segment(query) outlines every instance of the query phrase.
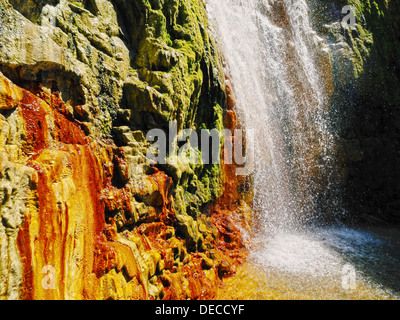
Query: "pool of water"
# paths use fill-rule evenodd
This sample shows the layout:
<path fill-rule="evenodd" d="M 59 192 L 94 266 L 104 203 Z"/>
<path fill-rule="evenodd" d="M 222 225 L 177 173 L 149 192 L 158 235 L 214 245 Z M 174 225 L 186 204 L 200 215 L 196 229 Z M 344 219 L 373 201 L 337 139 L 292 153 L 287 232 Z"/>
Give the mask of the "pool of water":
<path fill-rule="evenodd" d="M 236 276 L 226 280 L 221 289 L 219 299 L 359 299 L 400 299 L 400 228 L 380 228 L 376 227 L 354 228 L 336 227 L 316 227 L 293 231 L 285 231 L 277 232 L 268 237 L 256 238 L 247 263 L 238 269 Z"/>

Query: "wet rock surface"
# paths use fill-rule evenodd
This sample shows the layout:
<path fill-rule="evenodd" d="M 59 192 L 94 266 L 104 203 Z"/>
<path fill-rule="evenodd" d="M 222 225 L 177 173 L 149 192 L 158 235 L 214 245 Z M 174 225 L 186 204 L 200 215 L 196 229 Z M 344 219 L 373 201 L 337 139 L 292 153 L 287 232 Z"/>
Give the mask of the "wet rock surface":
<path fill-rule="evenodd" d="M 338 147 L 339 169 L 343 183 L 346 213 L 345 220 L 375 223 L 399 223 L 399 217 L 396 205 L 399 198 L 399 156 L 398 136 L 400 69 L 398 57 L 400 53 L 399 37 L 400 29 L 399 5 L 397 1 L 337 1 L 324 2 L 320 1 L 310 1 L 310 6 L 314 19 L 314 27 L 329 45 L 333 64 L 334 90 L 331 101 L 332 131 L 337 132 L 336 139 Z M 345 5 L 353 5 L 356 23 L 352 27 L 342 22 L 348 12 L 341 13 Z"/>
<path fill-rule="evenodd" d="M 226 104 L 225 81 L 213 40 L 209 37 L 207 16 L 201 1 L 186 2 L 175 0 L 157 2 L 139 1 L 134 2 L 97 0 L 83 1 L 1 1 L 0 6 L 0 232 L 0 299 L 203 299 L 215 297 L 222 278 L 233 273 L 236 267 L 246 257 L 248 241 L 241 235 L 248 226 L 250 208 L 240 204 L 238 196 L 230 211 L 224 209 L 224 178 L 227 173 L 223 165 L 180 165 L 181 160 L 164 166 L 149 162 L 145 155 L 150 145 L 146 140 L 147 131 L 155 128 L 168 129 L 168 121 L 176 121 L 178 128 L 205 129 L 222 128 Z M 46 270 L 53 270 L 52 278 L 46 278 Z"/>

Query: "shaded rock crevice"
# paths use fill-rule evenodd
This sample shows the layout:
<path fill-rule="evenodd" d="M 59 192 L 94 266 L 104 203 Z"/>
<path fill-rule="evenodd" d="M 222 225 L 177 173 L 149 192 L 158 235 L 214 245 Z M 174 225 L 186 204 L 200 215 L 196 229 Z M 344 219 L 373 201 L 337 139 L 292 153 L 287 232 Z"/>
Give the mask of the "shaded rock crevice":
<path fill-rule="evenodd" d="M 337 133 L 336 140 L 338 148 L 339 170 L 341 174 L 344 201 L 345 219 L 353 221 L 365 221 L 373 223 L 398 223 L 400 215 L 398 210 L 399 188 L 399 129 L 398 125 L 400 98 L 400 67 L 399 63 L 400 47 L 399 39 L 400 27 L 399 5 L 397 1 L 350 1 L 336 0 L 327 2 L 311 1 L 310 7 L 314 17 L 314 27 L 327 42 L 331 51 L 335 89 L 331 101 L 332 130 Z M 347 5 L 352 5 L 356 18 L 356 26 L 350 27 L 342 22 L 348 12 L 342 13 L 342 8 Z"/>

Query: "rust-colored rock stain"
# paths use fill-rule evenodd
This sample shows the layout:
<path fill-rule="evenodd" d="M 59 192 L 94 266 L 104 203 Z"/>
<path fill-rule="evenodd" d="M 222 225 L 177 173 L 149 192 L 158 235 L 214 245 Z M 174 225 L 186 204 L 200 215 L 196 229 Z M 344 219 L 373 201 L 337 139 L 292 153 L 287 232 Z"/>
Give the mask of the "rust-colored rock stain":
<path fill-rule="evenodd" d="M 213 299 L 217 294 L 219 286 L 223 278 L 234 273 L 236 266 L 246 258 L 247 244 L 241 231 L 248 226 L 238 200 L 241 181 L 235 176 L 235 166 L 224 165 L 226 180 L 224 196 L 208 206 L 199 220 L 199 227 L 208 225 L 209 231 L 203 231 L 204 241 L 198 251 L 189 251 L 185 241 L 175 231 L 175 214 L 171 192 L 174 180 L 156 167 L 151 167 L 147 177 L 157 190 L 149 210 L 151 216 L 145 221 L 135 221 L 128 167 L 124 151 L 109 141 L 95 141 L 86 135 L 80 122 L 74 119 L 57 92 L 46 93 L 39 88 L 32 93 L 20 88 L 17 110 L 25 125 L 25 144 L 23 148 L 27 165 L 35 170 L 37 177 L 31 192 L 23 223 L 18 236 L 18 245 L 24 269 L 20 298 L 26 299 Z M 41 272 L 48 266 L 55 268 L 54 288 L 48 288 L 43 282 L 46 274 Z M 226 124 L 233 130 L 237 124 L 236 116 L 232 108 L 234 101 L 228 101 Z M 118 225 L 112 215 L 122 212 L 123 225 Z"/>

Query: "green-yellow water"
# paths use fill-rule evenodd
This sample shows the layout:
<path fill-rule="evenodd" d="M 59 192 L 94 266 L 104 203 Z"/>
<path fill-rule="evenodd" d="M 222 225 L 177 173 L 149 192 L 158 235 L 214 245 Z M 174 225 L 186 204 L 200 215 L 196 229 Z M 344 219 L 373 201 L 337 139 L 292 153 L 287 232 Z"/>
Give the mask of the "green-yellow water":
<path fill-rule="evenodd" d="M 307 233 L 300 232 L 295 234 L 286 233 L 278 234 L 272 239 L 266 239 L 264 243 L 256 243 L 247 263 L 239 267 L 235 276 L 224 280 L 217 299 L 224 300 L 375 300 L 400 299 L 400 233 L 398 229 L 375 228 L 371 229 L 321 228 Z M 347 270 L 355 271 L 352 276 Z"/>

